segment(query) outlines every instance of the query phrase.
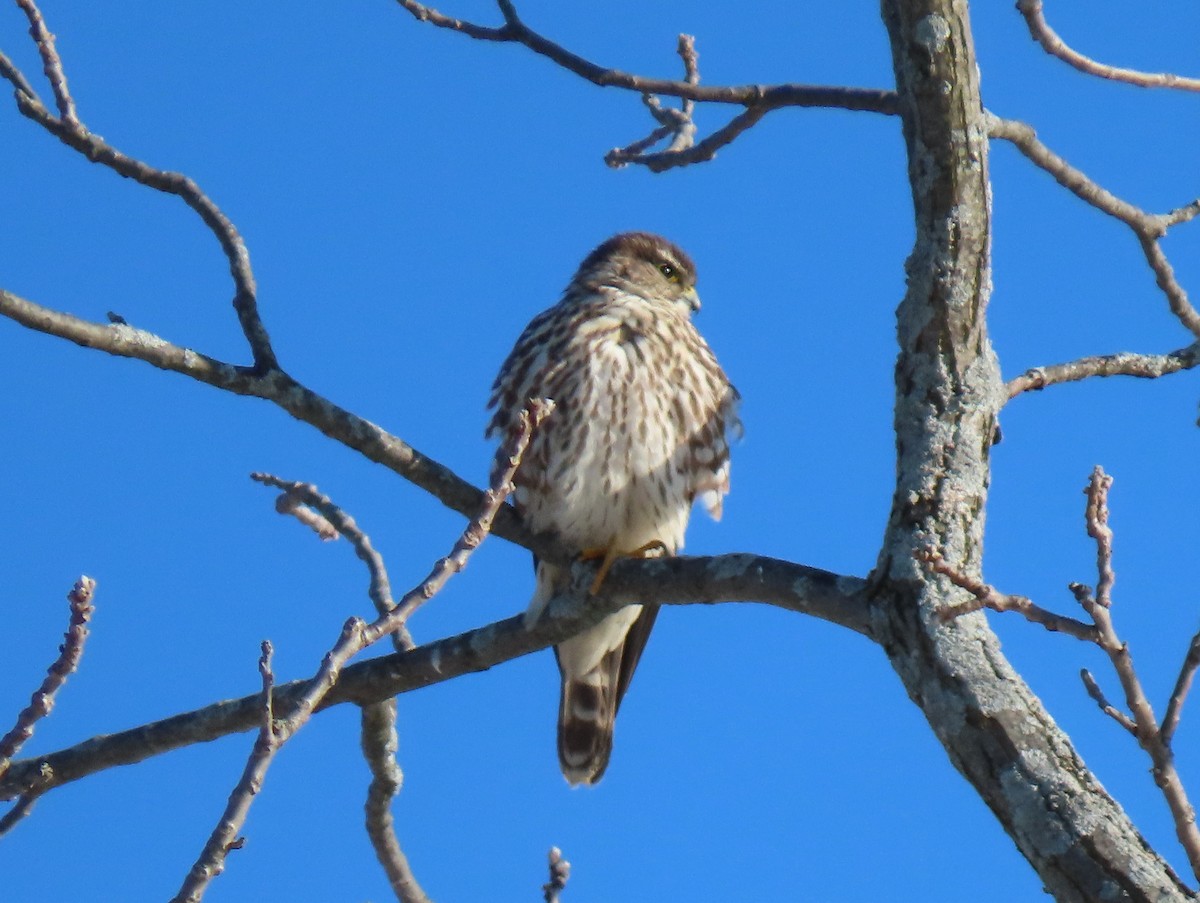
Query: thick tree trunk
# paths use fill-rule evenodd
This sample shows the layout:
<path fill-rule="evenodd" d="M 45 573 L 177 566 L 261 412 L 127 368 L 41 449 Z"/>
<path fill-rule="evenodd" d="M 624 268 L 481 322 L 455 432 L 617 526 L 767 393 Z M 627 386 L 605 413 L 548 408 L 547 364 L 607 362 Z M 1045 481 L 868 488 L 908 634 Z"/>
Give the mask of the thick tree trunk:
<path fill-rule="evenodd" d="M 908 289 L 898 311 L 899 355 L 896 370 L 897 484 L 883 549 L 873 580 L 884 647 L 913 700 L 921 707 L 954 764 L 973 785 L 1059 901 L 1184 900 L 1192 896 L 1087 770 L 1064 734 L 1004 658 L 982 615 L 970 615 L 943 627 L 933 615 L 957 593 L 943 578 L 931 578 L 914 559 L 914 552 L 930 548 L 968 575 L 980 573 L 990 450 L 1003 388 L 984 318 L 990 291 L 990 203 L 987 137 L 966 0 L 882 0 L 883 15 L 890 37 L 915 210 L 916 239 L 908 265 Z"/>

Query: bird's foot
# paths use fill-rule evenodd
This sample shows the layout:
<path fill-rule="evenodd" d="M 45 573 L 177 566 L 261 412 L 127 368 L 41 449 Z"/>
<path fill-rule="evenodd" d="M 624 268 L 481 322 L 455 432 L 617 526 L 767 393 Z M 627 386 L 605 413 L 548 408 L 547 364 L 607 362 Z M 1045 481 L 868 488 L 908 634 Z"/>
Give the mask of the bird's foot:
<path fill-rule="evenodd" d="M 666 544 L 660 540 L 654 539 L 635 549 L 627 551 L 621 551 L 614 548 L 604 548 L 600 547 L 585 549 L 579 554 L 579 560 L 584 561 L 600 560 L 600 565 L 596 575 L 589 589 L 589 595 L 596 595 L 613 564 L 620 558 L 646 558 L 670 553 Z"/>

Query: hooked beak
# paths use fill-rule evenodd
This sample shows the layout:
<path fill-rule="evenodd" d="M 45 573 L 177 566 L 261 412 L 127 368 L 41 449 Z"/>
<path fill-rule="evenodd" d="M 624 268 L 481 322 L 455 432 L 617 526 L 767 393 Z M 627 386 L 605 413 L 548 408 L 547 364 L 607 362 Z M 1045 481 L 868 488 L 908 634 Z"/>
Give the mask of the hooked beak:
<path fill-rule="evenodd" d="M 685 291 L 683 296 L 692 312 L 698 312 L 701 307 L 701 300 L 694 286 Z"/>

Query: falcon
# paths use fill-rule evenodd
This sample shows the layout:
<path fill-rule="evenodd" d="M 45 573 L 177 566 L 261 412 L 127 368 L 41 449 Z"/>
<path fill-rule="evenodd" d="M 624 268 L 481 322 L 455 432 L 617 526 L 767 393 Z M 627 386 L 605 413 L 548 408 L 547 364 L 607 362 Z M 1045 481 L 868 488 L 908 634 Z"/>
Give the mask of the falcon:
<path fill-rule="evenodd" d="M 550 531 L 581 558 L 603 559 L 591 591 L 596 593 L 611 563 L 620 556 L 679 553 L 694 502 L 698 497 L 716 520 L 729 487 L 729 435 L 740 430 L 738 395 L 691 320 L 700 307 L 694 262 L 676 244 L 654 234 L 628 231 L 606 240 L 584 259 L 558 303 L 534 318 L 522 333 L 494 383 L 488 407 L 495 410 L 486 434 L 502 437 L 531 398 L 552 398 L 556 409 L 534 435 L 514 479 L 514 503 L 532 531 Z M 558 752 L 562 772 L 571 785 L 597 783 L 610 759 L 615 718 L 657 616 L 658 605 L 632 604 L 554 648 L 562 679 L 558 723 Z M 570 587 L 570 569 L 535 560 L 536 586 L 525 620 L 534 624 L 550 600 Z"/>

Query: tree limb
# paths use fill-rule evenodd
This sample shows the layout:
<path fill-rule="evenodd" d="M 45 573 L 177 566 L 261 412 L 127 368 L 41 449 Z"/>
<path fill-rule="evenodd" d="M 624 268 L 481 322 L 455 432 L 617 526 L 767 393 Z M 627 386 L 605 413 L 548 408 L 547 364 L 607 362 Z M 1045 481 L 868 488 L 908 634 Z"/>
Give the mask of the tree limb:
<path fill-rule="evenodd" d="M 1098 62 L 1072 49 L 1061 38 L 1049 25 L 1044 18 L 1042 0 L 1018 0 L 1017 9 L 1025 19 L 1031 35 L 1048 53 L 1080 71 L 1092 75 L 1141 87 L 1161 87 L 1200 92 L 1200 79 L 1183 77 L 1168 73 L 1146 73 L 1135 70 L 1116 67 Z"/>
<path fill-rule="evenodd" d="M 395 653 L 348 666 L 319 708 L 348 703 L 367 705 L 469 673 L 483 671 L 501 663 L 548 647 L 578 633 L 630 602 L 661 604 L 705 604 L 743 600 L 761 602 L 819 617 L 871 637 L 874 627 L 864 580 L 759 556 L 734 554 L 708 558 L 621 559 L 613 565 L 598 596 L 587 594 L 592 571 L 581 568 L 571 594 L 556 601 L 534 627 L 527 629 L 521 614 L 458 635 L 422 645 L 405 654 Z M 221 702 L 125 731 L 99 736 L 64 750 L 15 762 L 0 780 L 0 799 L 13 799 L 37 781 L 44 767 L 51 771 L 48 790 L 114 766 L 132 764 L 167 751 L 258 727 L 259 693 Z M 277 715 L 292 712 L 306 682 L 295 681 L 275 687 L 274 704 Z"/>
<path fill-rule="evenodd" d="M 726 86 L 700 86 L 692 38 L 680 35 L 680 53 L 685 65 L 684 81 L 650 78 L 602 66 L 577 55 L 528 27 L 520 18 L 511 0 L 496 0 L 505 22 L 497 27 L 484 26 L 451 17 L 415 0 L 396 1 L 418 20 L 480 40 L 502 43 L 518 43 L 599 87 L 615 87 L 638 92 L 645 96 L 661 95 L 681 98 L 685 103 L 677 122 L 663 123 L 646 138 L 607 153 L 604 160 L 613 167 L 640 163 L 655 172 L 713 159 L 717 150 L 733 141 L 771 111 L 785 107 L 834 108 L 894 115 L 898 112 L 895 92 L 869 89 L 797 84 Z M 692 109 L 686 104 L 694 102 L 743 105 L 747 109 L 701 142 L 693 144 Z M 661 153 L 643 154 L 649 146 L 673 134 L 679 139 Z M 683 49 L 686 42 L 691 51 Z"/>

